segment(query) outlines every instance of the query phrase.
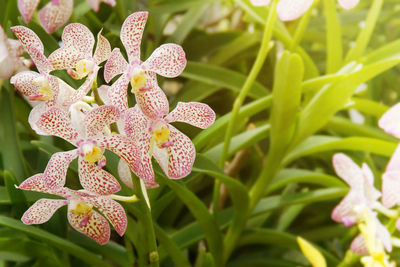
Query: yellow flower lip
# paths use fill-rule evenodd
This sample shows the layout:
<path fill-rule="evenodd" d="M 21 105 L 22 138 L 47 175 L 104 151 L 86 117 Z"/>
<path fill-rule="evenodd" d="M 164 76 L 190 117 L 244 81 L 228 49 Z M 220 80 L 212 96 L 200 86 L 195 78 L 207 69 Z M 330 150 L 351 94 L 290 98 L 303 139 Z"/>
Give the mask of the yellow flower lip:
<path fill-rule="evenodd" d="M 47 79 L 43 77 L 39 77 L 35 79 L 31 82 L 35 85 L 40 86 L 39 93 L 30 95 L 28 99 L 32 101 L 46 101 L 52 98 L 54 95 L 50 87 L 49 83 Z"/>
<path fill-rule="evenodd" d="M 79 200 L 73 200 L 70 202 L 70 206 L 69 211 L 76 214 L 91 214 L 93 211 L 92 206 L 85 203 Z"/>
<path fill-rule="evenodd" d="M 140 68 L 135 68 L 132 72 L 130 79 L 131 84 L 132 88 L 131 92 L 135 94 L 141 92 L 141 90 L 144 86 L 145 88 L 146 82 L 147 80 L 146 75 L 144 70 Z"/>
<path fill-rule="evenodd" d="M 167 147 L 171 145 L 169 141 L 170 133 L 170 131 L 167 126 L 164 125 L 159 128 L 154 130 L 153 131 L 153 137 L 156 144 L 159 148 L 163 148 Z"/>
<path fill-rule="evenodd" d="M 90 73 L 93 71 L 95 63 L 91 60 L 83 59 L 79 61 L 78 60 L 76 67 L 75 67 L 78 78 L 81 79 L 85 77 Z"/>
<path fill-rule="evenodd" d="M 84 157 L 85 160 L 91 163 L 95 163 L 102 160 L 104 156 L 102 151 L 99 147 L 95 146 L 93 146 L 91 150 L 85 152 Z"/>

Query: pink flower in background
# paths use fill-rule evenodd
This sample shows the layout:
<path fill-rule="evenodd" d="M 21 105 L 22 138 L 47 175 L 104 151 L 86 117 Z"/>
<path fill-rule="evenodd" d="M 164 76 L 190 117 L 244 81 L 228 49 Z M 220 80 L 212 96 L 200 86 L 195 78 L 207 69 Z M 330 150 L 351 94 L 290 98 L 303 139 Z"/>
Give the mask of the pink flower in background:
<path fill-rule="evenodd" d="M 48 4 L 39 11 L 39 20 L 44 29 L 49 33 L 53 32 L 65 24 L 69 19 L 72 13 L 74 4 L 73 0 L 51 0 Z M 26 23 L 29 23 L 33 15 L 39 4 L 40 0 L 18 0 L 18 8 Z M 99 9 L 101 1 L 112 6 L 115 6 L 115 0 L 87 0 L 92 9 L 97 12 Z"/>
<path fill-rule="evenodd" d="M 177 179 L 187 176 L 191 171 L 196 155 L 195 148 L 191 140 L 169 123 L 174 122 L 184 122 L 203 129 L 208 127 L 215 121 L 215 113 L 208 105 L 195 102 L 185 103 L 179 102 L 176 108 L 163 118 L 155 119 L 147 118 L 138 105 L 127 110 L 124 115 L 125 125 L 125 134 L 137 143 L 141 167 L 134 173 L 139 177 L 150 183 L 154 182 L 154 174 L 151 162 L 151 157 L 154 156 L 166 175 L 170 178 Z"/>
<path fill-rule="evenodd" d="M 298 18 L 304 14 L 312 5 L 315 0 L 279 0 L 277 7 L 277 11 L 279 18 L 283 21 L 289 21 L 294 20 Z M 354 8 L 358 4 L 359 0 L 338 0 L 339 3 L 343 8 L 348 9 Z M 255 6 L 265 6 L 269 4 L 272 0 L 251 0 L 251 3 Z"/>
<path fill-rule="evenodd" d="M 164 93 L 157 84 L 156 73 L 165 77 L 176 77 L 182 72 L 186 64 L 185 54 L 181 46 L 174 44 L 165 44 L 156 49 L 146 61 L 142 62 L 140 59 L 140 45 L 145 24 L 148 16 L 148 12 L 136 12 L 129 16 L 125 21 L 121 29 L 120 37 L 128 55 L 128 64 L 117 47 L 113 50 L 110 57 L 105 66 L 104 77 L 107 83 L 116 75 L 123 74 L 112 85 L 109 89 L 108 93 L 108 97 L 111 104 L 116 106 L 123 111 L 128 109 L 127 96 L 127 89 L 130 82 L 133 90 L 131 92 L 135 94 L 136 100 L 145 115 L 153 119 L 160 118 L 168 113 L 168 101 Z"/>
<path fill-rule="evenodd" d="M 359 222 L 360 216 L 366 208 L 371 211 L 381 194 L 379 191 L 375 189 L 373 182 L 374 178 L 372 173 L 368 166 L 364 163 L 361 168 L 353 162 L 350 158 L 343 154 L 339 153 L 334 155 L 333 160 L 333 165 L 338 176 L 344 180 L 350 187 L 350 191 L 346 196 L 335 208 L 332 213 L 332 218 L 334 221 L 342 223 L 347 226 L 351 226 L 358 222 Z"/>
<path fill-rule="evenodd" d="M 71 76 L 76 79 L 81 79 L 87 76 L 92 83 L 90 86 L 85 87 L 81 87 L 81 90 L 77 90 L 71 98 L 66 100 L 66 103 L 71 104 L 83 98 L 87 94 L 97 77 L 97 73 L 99 69 L 99 64 L 108 59 L 111 53 L 111 46 L 107 39 L 101 35 L 101 32 L 98 33 L 97 44 L 93 56 L 92 53 L 95 42 L 94 36 L 86 26 L 78 23 L 74 23 L 66 26 L 63 31 L 62 38 L 63 46 L 52 53 L 48 59 L 54 68 L 58 70 L 66 69 Z"/>
<path fill-rule="evenodd" d="M 101 196 L 89 191 L 81 190 L 77 191 L 66 188 L 63 186 L 52 190 L 47 188 L 45 184 L 45 178 L 44 174 L 36 174 L 23 182 L 18 188 L 24 190 L 28 190 L 52 194 L 60 196 L 66 199 L 48 199 L 44 198 L 37 201 L 26 211 L 21 219 L 24 224 L 41 224 L 47 222 L 60 207 L 68 204 L 68 220 L 72 227 L 100 244 L 104 244 L 108 242 L 110 237 L 110 230 L 108 220 L 120 236 L 124 235 L 127 224 L 127 220 L 125 212 L 122 206 L 111 198 L 111 196 Z M 108 221 L 98 212 L 93 209 L 93 206 L 106 217 Z"/>
<path fill-rule="evenodd" d="M 20 56 L 26 53 L 20 42 L 17 40 L 8 39 L 2 27 L 0 25 L 0 79 L 9 79 L 14 72 L 19 72 L 24 70 L 28 70 L 32 64 L 27 60 L 24 61 Z"/>

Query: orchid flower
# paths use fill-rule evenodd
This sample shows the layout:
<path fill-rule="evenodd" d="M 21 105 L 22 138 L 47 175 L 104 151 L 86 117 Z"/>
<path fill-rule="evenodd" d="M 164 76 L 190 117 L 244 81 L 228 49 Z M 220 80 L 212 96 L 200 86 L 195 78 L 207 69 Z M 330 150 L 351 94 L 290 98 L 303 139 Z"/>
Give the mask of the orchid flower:
<path fill-rule="evenodd" d="M 124 131 L 127 136 L 133 139 L 138 146 L 138 151 L 141 162 L 141 167 L 134 171 L 137 176 L 150 183 L 154 182 L 154 173 L 151 162 L 151 157 L 154 156 L 164 172 L 170 179 L 178 179 L 187 176 L 191 171 L 196 155 L 195 148 L 191 140 L 169 123 L 174 122 L 184 122 L 203 129 L 209 127 L 215 121 L 215 113 L 208 105 L 195 102 L 185 103 L 179 102 L 176 108 L 163 118 L 156 119 L 152 119 L 146 116 L 138 105 L 127 110 L 124 114 L 125 126 Z"/>
<path fill-rule="evenodd" d="M 94 193 L 83 190 L 75 191 L 62 186 L 56 189 L 51 190 L 46 187 L 45 182 L 46 178 L 44 174 L 36 174 L 23 182 L 18 188 L 24 190 L 28 190 L 52 194 L 62 197 L 66 199 L 48 199 L 44 198 L 37 201 L 26 211 L 21 219 L 23 223 L 28 225 L 35 224 L 41 224 L 47 222 L 58 209 L 64 205 L 68 205 L 68 221 L 72 227 L 102 245 L 108 242 L 110 238 L 110 232 L 109 221 L 120 236 L 124 235 L 127 225 L 127 220 L 125 212 L 122 206 L 117 202 L 112 199 L 112 196 L 101 196 Z M 98 212 L 93 209 L 94 206 L 101 213 L 109 220 L 108 221 Z"/>
<path fill-rule="evenodd" d="M 20 56 L 26 52 L 18 40 L 14 40 L 7 38 L 7 37 L 2 27 L 0 25 L 0 79 L 7 79 L 11 77 L 14 72 L 18 72 L 28 70 L 32 64 L 28 61 L 24 61 Z"/>
<path fill-rule="evenodd" d="M 156 73 L 165 77 L 176 77 L 182 72 L 186 64 L 185 54 L 181 46 L 174 44 L 165 44 L 156 49 L 146 61 L 142 62 L 140 59 L 140 45 L 145 24 L 148 16 L 148 12 L 137 12 L 130 15 L 123 24 L 121 30 L 120 37 L 128 55 L 129 64 L 124 58 L 118 48 L 113 49 L 110 57 L 105 66 L 104 77 L 106 82 L 110 82 L 113 77 L 122 73 L 118 80 L 113 83 L 108 92 L 108 96 L 112 105 L 116 106 L 122 111 L 128 110 L 127 95 L 127 89 L 130 82 L 133 90 L 132 91 L 135 95 L 136 101 L 140 106 L 144 114 L 152 119 L 156 119 L 168 114 L 168 101 L 163 91 L 158 86 L 156 77 Z"/>
<path fill-rule="evenodd" d="M 66 26 L 63 31 L 62 38 L 63 46 L 52 53 L 48 59 L 54 68 L 58 70 L 66 69 L 71 76 L 76 79 L 81 79 L 87 76 L 92 83 L 96 80 L 99 68 L 99 64 L 108 59 L 111 53 L 111 46 L 107 39 L 101 35 L 101 32 L 98 33 L 97 40 L 97 44 L 93 57 L 92 54 L 95 42 L 94 36 L 86 26 L 78 23 L 73 23 Z M 70 104 L 82 99 L 89 91 L 92 85 L 91 83 L 90 86 L 84 87 L 79 90 L 69 99 L 65 101 Z"/>
<path fill-rule="evenodd" d="M 51 0 L 45 7 L 40 10 L 38 14 L 40 23 L 43 27 L 48 33 L 52 33 L 66 23 L 69 19 L 72 13 L 73 9 L 73 0 Z M 29 23 L 33 15 L 39 4 L 40 0 L 18 0 L 18 8 L 26 23 Z M 99 9 L 101 1 L 112 6 L 115 6 L 115 0 L 87 0 L 92 9 L 97 12 Z"/>
<path fill-rule="evenodd" d="M 313 4 L 314 0 L 279 0 L 277 7 L 277 12 L 280 20 L 285 21 L 289 21 L 294 20 L 298 18 L 304 14 Z M 345 9 L 352 9 L 358 4 L 359 0 L 338 0 L 339 4 Z M 272 0 L 250 0 L 254 6 L 265 6 L 269 4 Z"/>
<path fill-rule="evenodd" d="M 37 101 L 42 103 L 35 106 L 32 110 L 29 117 L 29 122 L 32 128 L 39 134 L 45 134 L 39 130 L 35 123 L 40 115 L 45 111 L 54 106 L 57 106 L 64 109 L 67 109 L 70 103 L 65 103 L 65 99 L 71 99 L 71 96 L 76 94 L 73 88 L 57 77 L 50 75 L 50 72 L 54 70 L 54 68 L 44 54 L 44 48 L 43 44 L 37 35 L 29 29 L 23 26 L 16 26 L 12 28 L 12 30 L 19 40 L 24 48 L 31 57 L 39 72 L 29 71 L 20 72 L 11 78 L 11 82 L 19 92 L 28 97 L 29 101 Z M 88 90 L 93 82 L 94 77 L 86 80 L 77 91 L 81 91 Z"/>
<path fill-rule="evenodd" d="M 52 156 L 43 175 L 46 187 L 53 190 L 62 187 L 65 183 L 66 173 L 69 165 L 72 160 L 78 157 L 79 173 L 80 183 L 85 190 L 101 195 L 108 195 L 119 191 L 121 187 L 115 177 L 101 168 L 106 165 L 106 159 L 103 153 L 106 148 L 110 150 L 125 160 L 131 168 L 135 168 L 138 163 L 137 146 L 125 136 L 110 134 L 109 125 L 117 120 L 120 115 L 119 111 L 116 107 L 103 105 L 92 109 L 88 104 L 79 102 L 71 107 L 71 120 L 66 111 L 56 107 L 50 109 L 41 115 L 37 123 L 40 130 L 48 134 L 60 137 L 68 141 L 78 148 L 70 151 L 57 153 Z"/>

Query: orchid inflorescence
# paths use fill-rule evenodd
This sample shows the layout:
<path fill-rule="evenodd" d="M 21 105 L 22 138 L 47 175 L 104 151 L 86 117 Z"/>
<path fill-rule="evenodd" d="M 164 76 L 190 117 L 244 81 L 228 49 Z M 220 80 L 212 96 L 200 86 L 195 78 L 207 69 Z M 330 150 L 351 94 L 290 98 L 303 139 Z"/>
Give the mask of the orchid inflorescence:
<path fill-rule="evenodd" d="M 11 82 L 34 106 L 29 117 L 29 123 L 38 134 L 58 136 L 70 142 L 75 148 L 69 151 L 54 153 L 50 159 L 44 172 L 30 177 L 18 186 L 19 189 L 37 191 L 59 196 L 64 199 L 41 199 L 28 209 L 21 219 L 26 224 L 40 224 L 49 220 L 56 210 L 65 205 L 68 205 L 68 219 L 73 228 L 101 244 L 107 243 L 110 237 L 109 221 L 120 236 L 126 231 L 127 221 L 125 211 L 117 201 L 133 201 L 138 199 L 134 196 L 130 197 L 115 195 L 121 188 L 117 178 L 102 168 L 108 163 L 104 153 L 106 149 L 111 151 L 120 157 L 118 172 L 120 179 L 130 187 L 133 187 L 131 171 L 140 178 L 142 185 L 148 188 L 157 187 L 151 160 L 153 156 L 167 176 L 172 179 L 179 179 L 188 175 L 191 171 L 196 155 L 194 146 L 190 139 L 169 123 L 185 122 L 203 129 L 208 127 L 215 121 L 215 113 L 208 105 L 194 102 L 178 104 L 170 113 L 168 99 L 157 83 L 157 74 L 167 77 L 176 77 L 182 72 L 186 64 L 185 52 L 178 44 L 165 44 L 156 49 L 150 57 L 142 63 L 140 59 L 140 48 L 143 31 L 148 17 L 148 12 L 137 12 L 130 15 L 123 24 L 120 36 L 128 57 L 128 62 L 117 47 L 112 52 L 109 41 L 99 32 L 97 36 L 97 43 L 94 53 L 95 38 L 86 26 L 78 23 L 69 24 L 64 29 L 62 36 L 62 47 L 51 53 L 49 57 L 45 57 L 43 43 L 34 32 L 23 26 L 11 27 L 23 48 L 29 55 L 37 68 L 38 72 L 26 70 L 19 72 L 11 78 Z M 73 190 L 65 187 L 68 165 L 78 157 L 78 170 L 80 183 L 83 189 Z M 51 72 L 55 70 L 65 70 L 73 79 L 84 80 L 81 86 L 76 90 Z M 111 86 L 103 85 L 98 87 L 97 77 L 101 62 L 105 62 L 104 77 L 108 83 L 117 75 L 121 75 Z M 137 103 L 133 108 L 128 106 L 128 89 L 130 84 Z M 93 95 L 88 95 L 92 89 Z M 96 94 L 98 102 L 94 101 Z"/>
<path fill-rule="evenodd" d="M 351 250 L 362 255 L 361 262 L 366 266 L 395 266 L 395 262 L 390 261 L 388 253 L 392 252 L 392 246 L 400 247 L 400 240 L 392 235 L 395 228 L 400 229 L 400 214 L 398 209 L 394 209 L 395 205 L 400 205 L 400 144 L 393 154 L 382 176 L 381 192 L 374 187 L 374 176 L 368 165 L 364 163 L 361 168 L 357 165 L 348 157 L 341 153 L 333 155 L 333 165 L 337 174 L 350 186 L 350 190 L 343 200 L 336 206 L 332 213 L 332 220 L 342 223 L 346 226 L 351 226 L 357 224 L 361 233 L 351 242 Z M 379 121 L 379 127 L 389 134 L 400 139 L 400 127 L 397 119 L 400 115 L 400 104 L 397 104 L 385 113 Z M 388 217 L 386 225 L 380 222 L 380 216 Z"/>

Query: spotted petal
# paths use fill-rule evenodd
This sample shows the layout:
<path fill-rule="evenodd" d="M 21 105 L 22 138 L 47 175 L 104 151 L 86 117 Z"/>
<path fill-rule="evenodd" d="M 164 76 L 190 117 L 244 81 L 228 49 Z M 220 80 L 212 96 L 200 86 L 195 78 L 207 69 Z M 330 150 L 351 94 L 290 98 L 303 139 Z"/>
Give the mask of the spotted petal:
<path fill-rule="evenodd" d="M 69 165 L 78 155 L 76 150 L 77 149 L 65 152 L 59 152 L 52 155 L 43 174 L 44 176 L 44 183 L 46 187 L 52 190 L 62 188 L 65 184 L 66 176 Z"/>
<path fill-rule="evenodd" d="M 339 4 L 345 9 L 351 9 L 355 7 L 359 2 L 359 0 L 339 0 Z"/>
<path fill-rule="evenodd" d="M 43 113 L 39 120 L 36 124 L 40 130 L 44 131 L 48 134 L 57 136 L 62 138 L 74 144 L 78 138 L 78 133 L 75 128 L 72 127 L 71 122 L 69 118 L 67 113 L 63 110 L 56 107 L 54 107 Z"/>
<path fill-rule="evenodd" d="M 122 236 L 125 232 L 127 225 L 127 219 L 124 208 L 117 202 L 113 200 L 109 197 L 101 197 L 91 198 L 87 201 L 92 203 L 110 222 L 119 235 Z"/>
<path fill-rule="evenodd" d="M 143 131 L 147 131 L 150 121 L 143 113 L 138 105 L 134 105 L 136 106 L 132 108 L 129 108 L 124 114 L 124 118 L 125 122 L 124 129 L 126 135 L 132 138 L 136 138 L 137 134 Z"/>
<path fill-rule="evenodd" d="M 90 30 L 85 26 L 79 23 L 71 23 L 65 27 L 63 31 L 62 38 L 63 46 L 52 53 L 49 57 L 49 61 L 51 62 L 55 69 L 75 68 L 78 61 L 82 59 L 86 59 L 91 57 L 93 48 L 95 42 L 94 37 Z"/>
<path fill-rule="evenodd" d="M 147 181 L 154 182 L 154 173 L 150 162 L 146 161 L 142 161 L 141 155 L 137 153 L 142 153 L 141 149 L 138 143 L 131 140 L 127 137 L 119 135 L 111 135 L 109 136 L 105 136 L 98 141 L 102 144 L 102 146 L 112 151 L 126 161 L 133 172 L 139 177 Z"/>
<path fill-rule="evenodd" d="M 142 65 L 146 70 L 155 72 L 160 75 L 166 77 L 176 77 L 181 74 L 186 65 L 186 60 L 185 53 L 181 46 L 174 44 L 163 44 L 155 50 L 149 58 Z"/>
<path fill-rule="evenodd" d="M 136 61 L 140 59 L 140 48 L 143 32 L 148 16 L 148 12 L 135 12 L 128 17 L 124 22 L 121 29 L 120 37 L 128 55 L 129 62 Z"/>
<path fill-rule="evenodd" d="M 130 188 L 133 188 L 133 184 L 132 180 L 131 171 L 127 163 L 122 159 L 121 158 L 118 164 L 118 173 L 120 180 Z"/>
<path fill-rule="evenodd" d="M 142 111 L 145 115 L 152 119 L 159 119 L 168 114 L 169 110 L 169 105 L 168 100 L 165 94 L 162 90 L 157 84 L 156 78 L 154 72 L 152 76 L 152 74 L 147 71 L 148 80 L 147 78 L 146 89 L 145 91 L 141 91 L 135 94 L 136 102 L 139 104 Z"/>
<path fill-rule="evenodd" d="M 191 140 L 185 135 L 175 128 L 169 124 L 170 135 L 169 140 L 172 144 L 171 146 L 161 149 L 154 145 L 153 154 L 159 164 L 167 176 L 172 179 L 179 179 L 184 177 L 188 175 L 191 171 L 195 159 L 196 153 L 195 148 Z"/>
<path fill-rule="evenodd" d="M 21 221 L 25 224 L 29 225 L 34 224 L 41 224 L 47 222 L 59 208 L 67 204 L 67 200 L 45 199 L 40 199 L 31 206 L 24 214 L 21 219 Z"/>
<path fill-rule="evenodd" d="M 127 90 L 129 82 L 129 80 L 125 74 L 123 74 L 112 85 L 108 90 L 107 94 L 109 101 L 110 104 L 116 106 L 122 112 L 128 109 L 127 94 Z"/>
<path fill-rule="evenodd" d="M 40 1 L 41 0 L 18 0 L 18 8 L 20 12 L 23 17 L 25 22 L 28 24 L 32 17 Z"/>
<path fill-rule="evenodd" d="M 88 76 L 83 84 L 76 90 L 74 94 L 71 95 L 69 99 L 65 100 L 64 105 L 70 105 L 80 100 L 85 96 L 86 96 L 91 89 L 94 82 L 97 78 L 97 75 L 99 68 L 97 65 L 95 65 L 93 70 L 92 71 Z"/>
<path fill-rule="evenodd" d="M 108 83 L 116 76 L 122 73 L 127 69 L 128 65 L 128 64 L 125 59 L 121 53 L 119 48 L 114 48 L 111 53 L 105 65 L 104 74 L 104 78 L 107 83 Z"/>
<path fill-rule="evenodd" d="M 41 172 L 40 174 L 37 174 L 28 178 L 24 181 L 18 186 L 18 189 L 25 190 L 35 191 L 39 192 L 43 192 L 47 193 L 51 191 L 45 186 L 44 181 L 44 176 Z"/>
<path fill-rule="evenodd" d="M 40 10 L 38 16 L 39 16 L 39 20 L 44 29 L 49 33 L 52 33 L 66 23 L 69 19 L 72 13 L 73 7 L 73 0 L 58 0 L 56 1 L 50 1 L 44 8 Z"/>
<path fill-rule="evenodd" d="M 114 106 L 108 106 L 104 105 L 93 109 L 89 111 L 84 120 L 84 124 L 86 125 L 86 136 L 89 138 L 93 138 L 100 135 L 103 135 L 105 127 L 107 127 L 112 123 L 117 121 L 120 117 L 120 113 L 118 109 Z"/>
<path fill-rule="evenodd" d="M 215 113 L 208 105 L 196 102 L 182 103 L 184 102 L 178 102 L 176 108 L 167 115 L 165 119 L 169 122 L 174 122 L 176 121 L 185 122 L 197 127 L 204 129 L 207 128 L 214 123 L 215 119 Z"/>
<path fill-rule="evenodd" d="M 16 50 L 11 48 L 11 46 L 7 37 L 2 27 L 0 25 L 0 79 L 9 79 L 13 73 L 15 68 L 16 68 Z"/>
<path fill-rule="evenodd" d="M 342 153 L 338 153 L 334 155 L 333 160 L 333 165 L 336 172 L 338 176 L 344 180 L 352 189 L 360 190 L 363 188 L 364 178 L 365 180 L 364 175 L 359 166 L 352 161 L 349 157 Z"/>
<path fill-rule="evenodd" d="M 302 15 L 312 6 L 313 2 L 313 0 L 280 0 L 277 5 L 277 11 L 279 18 L 283 21 L 289 21 L 294 20 L 298 18 Z"/>
<path fill-rule="evenodd" d="M 44 52 L 44 48 L 43 44 L 40 39 L 33 31 L 26 27 L 22 26 L 13 26 L 15 27 L 11 27 L 11 29 L 16 36 L 20 41 L 23 46 L 24 46 L 25 50 L 29 52 L 29 48 L 34 47 L 40 52 L 42 53 Z"/>
<path fill-rule="evenodd" d="M 400 116 L 400 103 L 398 103 L 387 111 L 380 119 L 378 123 L 379 127 L 385 131 L 387 133 L 395 137 L 400 138 L 400 124 L 398 119 Z"/>
<path fill-rule="evenodd" d="M 109 195 L 119 191 L 121 189 L 120 185 L 114 176 L 109 173 L 93 163 L 87 162 L 84 158 L 80 157 L 79 160 L 79 174 L 80 182 L 83 188 L 91 192 L 96 193 L 100 195 Z"/>
<path fill-rule="evenodd" d="M 68 210 L 68 220 L 72 227 L 78 231 L 84 234 L 95 241 L 101 245 L 105 244 L 109 241 L 110 235 L 110 227 L 106 219 L 97 212 L 93 210 L 89 218 L 87 214 L 78 214 Z"/>
<path fill-rule="evenodd" d="M 96 62 L 96 64 L 99 64 L 106 60 L 110 57 L 111 51 L 111 46 L 109 42 L 101 33 L 101 31 L 100 31 L 97 36 L 97 43 L 94 55 L 93 57 Z"/>
<path fill-rule="evenodd" d="M 31 71 L 24 71 L 18 73 L 11 78 L 10 83 L 14 85 L 14 86 L 18 91 L 24 95 L 29 97 L 31 95 L 38 94 L 39 92 L 40 86 L 34 84 L 34 80 L 40 76 L 41 76 L 39 73 Z"/>

